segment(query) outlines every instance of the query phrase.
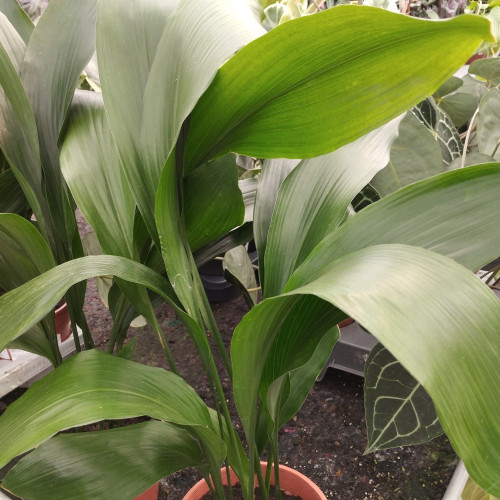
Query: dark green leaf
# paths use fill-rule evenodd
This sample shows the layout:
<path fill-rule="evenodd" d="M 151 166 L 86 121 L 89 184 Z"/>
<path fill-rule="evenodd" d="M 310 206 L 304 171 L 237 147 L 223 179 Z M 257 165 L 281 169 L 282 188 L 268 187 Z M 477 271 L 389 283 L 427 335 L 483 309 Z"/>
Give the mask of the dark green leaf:
<path fill-rule="evenodd" d="M 287 22 L 247 45 L 221 67 L 214 80 L 193 111 L 185 157 L 188 170 L 213 157 L 229 151 L 260 158 L 308 158 L 327 153 L 356 139 L 402 113 L 434 91 L 458 68 L 483 38 L 490 39 L 489 23 L 478 16 L 460 16 L 449 21 L 436 23 L 419 20 L 375 8 L 360 6 L 340 6 L 320 13 Z M 418 57 L 424 51 L 426 58 Z M 380 64 L 367 64 L 375 60 Z"/>
<path fill-rule="evenodd" d="M 381 344 L 377 344 L 371 352 L 365 366 L 364 396 L 368 443 L 365 453 L 376 450 L 425 442 L 442 434 L 443 430 L 440 424 L 432 401 L 420 383 L 412 377 L 402 365 Z"/>
<path fill-rule="evenodd" d="M 39 447 L 21 461 L 6 477 L 3 483 L 4 487 L 25 499 L 47 500 L 57 498 L 80 500 L 92 498 L 103 498 L 120 500 L 137 496 L 154 483 L 167 475 L 187 467 L 202 466 L 199 446 L 188 432 L 166 422 L 150 421 L 110 430 L 70 434 L 61 434 Z"/>

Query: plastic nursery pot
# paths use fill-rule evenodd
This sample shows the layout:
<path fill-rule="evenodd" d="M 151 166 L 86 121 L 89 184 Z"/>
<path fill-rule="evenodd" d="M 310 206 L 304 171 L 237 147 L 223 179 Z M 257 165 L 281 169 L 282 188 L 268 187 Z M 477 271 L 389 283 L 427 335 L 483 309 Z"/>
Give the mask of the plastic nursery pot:
<path fill-rule="evenodd" d="M 60 334 L 61 342 L 65 340 L 70 336 L 71 332 L 71 325 L 69 313 L 68 308 L 65 301 L 62 305 L 55 310 L 55 327 L 57 334 Z"/>
<path fill-rule="evenodd" d="M 157 482 L 140 495 L 135 498 L 134 500 L 157 500 L 159 491 L 159 483 Z"/>
<path fill-rule="evenodd" d="M 326 496 L 322 492 L 311 480 L 299 472 L 283 465 L 279 465 L 281 490 L 287 494 L 297 496 L 305 500 L 326 500 Z M 200 500 L 206 494 L 210 492 L 206 481 L 202 479 L 192 487 L 184 497 L 183 500 Z M 239 482 L 237 477 L 231 469 L 230 471 L 231 484 L 234 486 Z M 224 467 L 221 471 L 221 478 L 224 485 L 227 485 L 227 479 L 226 470 Z M 267 464 L 266 462 L 261 462 L 262 473 L 265 475 Z M 274 485 L 274 473 L 271 474 L 271 484 Z"/>

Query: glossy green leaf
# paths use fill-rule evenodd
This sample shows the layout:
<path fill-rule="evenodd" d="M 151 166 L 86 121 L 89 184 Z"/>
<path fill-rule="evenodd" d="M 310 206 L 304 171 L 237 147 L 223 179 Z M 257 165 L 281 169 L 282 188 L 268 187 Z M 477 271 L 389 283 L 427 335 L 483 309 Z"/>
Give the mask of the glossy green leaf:
<path fill-rule="evenodd" d="M 19 286 L 55 266 L 55 262 L 51 252 L 42 236 L 32 223 L 17 214 L 0 213 L 0 287 L 10 290 Z"/>
<path fill-rule="evenodd" d="M 255 201 L 254 218 L 254 235 L 255 243 L 259 257 L 259 274 L 261 282 L 264 282 L 265 273 L 264 258 L 267 242 L 268 233 L 274 208 L 278 194 L 279 189 L 283 181 L 286 177 L 300 162 L 299 160 L 275 159 L 273 160 L 265 160 L 263 164 L 261 177 Z"/>
<path fill-rule="evenodd" d="M 439 419 L 453 446 L 464 461 L 471 476 L 493 494 L 499 491 L 498 474 L 500 463 L 500 454 L 497 444 L 500 438 L 497 416 L 500 409 L 500 398 L 498 392 L 500 377 L 497 367 L 500 361 L 497 324 L 500 319 L 500 304 L 496 296 L 471 273 L 451 260 L 420 248 L 397 245 L 379 245 L 349 254 L 324 266 L 320 274 L 310 275 L 301 283 L 308 283 L 292 293 L 313 293 L 324 300 L 332 302 L 354 318 L 381 341 L 384 345 L 424 387 L 434 402 Z"/>
<path fill-rule="evenodd" d="M 223 66 L 193 111 L 186 153 L 186 164 L 192 168 L 219 154 L 231 151 L 256 157 L 275 158 L 308 158 L 327 153 L 363 135 L 402 113 L 434 91 L 458 68 L 483 39 L 490 39 L 488 22 L 475 16 L 463 16 L 444 22 L 434 23 L 392 13 L 376 8 L 343 5 L 311 16 L 306 16 L 285 23 L 244 47 Z M 426 59 L 418 57 L 423 51 Z"/>
<path fill-rule="evenodd" d="M 316 249 L 313 254 L 295 274 L 287 285 L 293 287 L 296 278 L 314 275 L 326 263 L 339 256 L 368 246 L 389 243 L 400 243 L 424 247 L 452 258 L 471 270 L 475 270 L 497 258 L 500 245 L 500 235 L 496 229 L 500 200 L 497 195 L 500 181 L 500 164 L 485 164 L 448 172 L 406 187 L 367 207 L 349 219 L 324 240 L 324 247 Z"/>
<path fill-rule="evenodd" d="M 163 369 L 139 364 L 95 350 L 90 350 L 75 355 L 37 383 L 6 410 L 0 422 L 2 444 L 0 454 L 0 463 L 4 465 L 15 456 L 36 446 L 61 430 L 105 419 L 121 419 L 147 415 L 156 419 L 191 427 L 201 426 L 206 428 L 210 426 L 209 410 L 192 388 L 179 377 Z M 107 381 L 103 386 L 102 379 Z"/>
<path fill-rule="evenodd" d="M 14 0 L 0 0 L 0 12 L 6 16 L 19 34 L 23 40 L 25 44 L 27 44 L 34 28 L 34 26 L 28 15 L 22 9 L 18 1 Z"/>
<path fill-rule="evenodd" d="M 167 280 L 152 270 L 131 260 L 115 256 L 102 255 L 79 258 L 60 265 L 0 297 L 0 313 L 4 321 L 0 334 L 0 346 L 4 347 L 11 341 L 42 319 L 52 309 L 71 286 L 92 277 L 103 275 L 113 275 L 125 280 L 146 286 L 161 296 L 182 316 L 183 312 L 170 300 L 171 288 Z"/>
<path fill-rule="evenodd" d="M 440 424 L 432 401 L 421 384 L 411 376 L 389 351 L 378 343 L 370 353 L 365 366 L 364 396 L 368 443 L 365 453 L 376 450 L 425 442 L 442 434 L 443 430 Z"/>
<path fill-rule="evenodd" d="M 149 421 L 111 430 L 59 435 L 39 447 L 22 460 L 6 477 L 2 484 L 3 487 L 25 499 L 47 500 L 57 498 L 74 499 L 103 498 L 120 500 L 137 496 L 157 481 L 167 475 L 187 467 L 202 465 L 199 445 L 188 432 L 166 422 Z"/>
<path fill-rule="evenodd" d="M 23 192 L 11 169 L 7 169 L 7 170 L 0 172 L 0 212 L 5 213 L 15 213 L 24 217 L 30 217 L 31 213 L 31 209 Z"/>
<path fill-rule="evenodd" d="M 50 3 L 38 21 L 28 43 L 21 73 L 21 78 L 36 119 L 40 144 L 40 154 L 44 172 L 43 195 L 50 207 L 50 232 L 52 236 L 51 246 L 56 257 L 59 262 L 66 260 L 71 254 L 70 250 L 76 229 L 76 223 L 70 199 L 60 171 L 58 141 L 60 132 L 75 90 L 77 79 L 95 51 L 96 0 L 85 0 L 78 2 L 67 2 L 63 0 L 57 0 Z"/>
<path fill-rule="evenodd" d="M 230 154 L 223 157 L 212 160 L 195 171 L 184 177 L 183 183 L 184 187 L 183 192 L 184 214 L 187 236 L 191 249 L 195 251 L 211 241 L 217 239 L 243 223 L 245 209 L 241 192 L 238 185 L 238 173 L 234 155 Z"/>
<path fill-rule="evenodd" d="M 16 69 L 24 52 L 23 46 L 19 44 L 10 44 L 10 55 L 1 44 L 0 50 L 0 147 L 3 153 L 25 194 L 41 226 L 41 230 L 45 233 L 44 224 L 44 219 L 48 214 L 48 207 L 40 200 L 43 196 L 41 187 L 42 175 L 40 164 L 37 130 L 34 116 L 29 102 Z M 18 37 L 4 16 L 0 15 L 0 22 L 5 33 L 9 33 L 14 38 Z M 13 54 L 14 47 L 18 48 L 22 53 Z M 15 57 L 13 62 L 10 56 Z"/>
<path fill-rule="evenodd" d="M 265 272 L 264 296 L 268 297 L 279 294 L 290 276 L 317 244 L 343 220 L 347 207 L 357 193 L 372 179 L 373 175 L 388 163 L 390 146 L 396 136 L 400 119 L 399 118 L 328 155 L 304 161 L 292 171 L 282 184 L 273 214 L 269 231 L 265 257 L 265 266 L 272 269 L 272 273 Z M 351 174 L 356 170 L 356 175 Z"/>
<path fill-rule="evenodd" d="M 79 208 L 87 221 L 94 229 L 100 242 L 101 247 L 105 253 L 133 258 L 135 253 L 133 245 L 135 202 L 123 173 L 106 118 L 101 95 L 95 92 L 79 91 L 75 97 L 69 118 L 69 125 L 66 129 L 61 151 L 61 170 Z"/>
<path fill-rule="evenodd" d="M 500 90 L 493 88 L 485 95 L 481 101 L 477 118 L 477 136 L 479 152 L 492 156 L 498 161 L 500 158 Z"/>
<path fill-rule="evenodd" d="M 390 160 L 387 166 L 375 175 L 370 183 L 383 197 L 404 186 L 439 173 L 443 171 L 441 150 L 432 133 L 409 111 L 399 126 L 399 133 L 390 150 Z"/>
<path fill-rule="evenodd" d="M 184 0 L 179 3 L 174 15 L 169 18 L 159 44 L 144 93 L 144 117 L 142 122 L 141 139 L 144 149 L 145 164 L 154 169 L 161 168 L 174 147 L 182 124 L 212 80 L 220 66 L 244 45 L 265 33 L 255 12 L 255 0 L 242 0 L 236 3 L 225 0 L 212 0 L 208 2 L 200 2 L 196 0 Z"/>
<path fill-rule="evenodd" d="M 148 227 L 149 231 L 155 234 L 153 215 L 154 211 L 154 200 L 159 174 L 163 165 L 143 165 L 141 157 L 141 126 L 143 118 L 143 98 L 148 78 L 166 22 L 178 4 L 177 0 L 144 0 L 131 2 L 125 9 L 121 0 L 99 2 L 97 29 L 97 54 L 99 62 L 99 71 L 107 117 L 128 182 Z"/>

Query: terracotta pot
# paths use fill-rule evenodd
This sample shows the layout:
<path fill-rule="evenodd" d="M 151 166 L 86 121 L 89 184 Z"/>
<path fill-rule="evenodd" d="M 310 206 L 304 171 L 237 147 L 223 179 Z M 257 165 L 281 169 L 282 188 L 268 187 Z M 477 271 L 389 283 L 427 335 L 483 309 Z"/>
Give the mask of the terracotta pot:
<path fill-rule="evenodd" d="M 350 317 L 349 317 L 339 323 L 338 326 L 339 328 L 343 328 L 350 325 L 350 324 L 354 323 L 354 319 Z"/>
<path fill-rule="evenodd" d="M 135 498 L 134 500 L 157 500 L 159 491 L 159 483 L 157 482 L 147 490 L 143 493 Z"/>
<path fill-rule="evenodd" d="M 56 331 L 60 336 L 61 341 L 66 340 L 71 334 L 71 325 L 69 313 L 68 308 L 65 301 L 60 307 L 56 309 L 55 314 L 55 325 Z"/>
<path fill-rule="evenodd" d="M 326 500 L 326 496 L 321 491 L 311 480 L 297 471 L 280 464 L 280 482 L 281 490 L 290 495 L 298 496 L 305 500 Z M 205 494 L 209 493 L 209 488 L 204 478 L 194 485 L 183 498 L 183 500 L 200 500 Z M 231 483 L 233 486 L 239 482 L 237 477 L 232 470 L 230 471 Z M 221 471 L 222 484 L 227 485 L 227 479 L 226 470 L 224 467 Z M 265 476 L 267 466 L 267 462 L 261 462 L 262 471 Z M 274 473 L 271 476 L 271 484 L 274 485 Z"/>

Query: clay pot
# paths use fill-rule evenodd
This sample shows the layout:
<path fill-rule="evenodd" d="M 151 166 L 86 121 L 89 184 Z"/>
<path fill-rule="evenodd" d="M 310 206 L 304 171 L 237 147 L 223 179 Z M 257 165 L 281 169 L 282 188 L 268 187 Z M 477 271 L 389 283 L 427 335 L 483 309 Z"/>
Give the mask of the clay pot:
<path fill-rule="evenodd" d="M 71 334 L 71 325 L 69 313 L 68 308 L 65 301 L 62 305 L 55 310 L 55 325 L 56 333 L 60 336 L 61 342 L 67 339 Z"/>
<path fill-rule="evenodd" d="M 157 500 L 159 491 L 159 483 L 157 482 L 147 490 L 143 493 L 135 498 L 134 500 Z"/>
<path fill-rule="evenodd" d="M 299 472 L 283 465 L 280 465 L 280 482 L 281 490 L 290 495 L 294 495 L 300 497 L 304 500 L 326 500 L 326 496 L 321 491 L 311 480 Z M 194 485 L 183 498 L 183 500 L 200 500 L 205 494 L 209 493 L 209 488 L 204 478 Z M 230 471 L 231 484 L 235 486 L 239 481 L 237 477 L 231 469 Z M 227 479 L 226 470 L 224 467 L 221 471 L 221 478 L 224 485 L 227 485 Z M 265 476 L 267 466 L 267 462 L 261 462 L 262 471 Z M 274 485 L 274 472 L 271 475 L 271 484 Z"/>

